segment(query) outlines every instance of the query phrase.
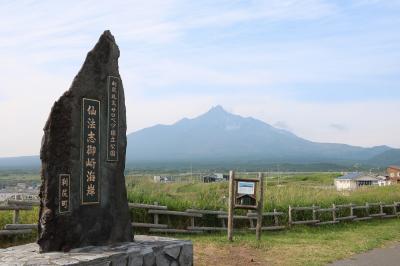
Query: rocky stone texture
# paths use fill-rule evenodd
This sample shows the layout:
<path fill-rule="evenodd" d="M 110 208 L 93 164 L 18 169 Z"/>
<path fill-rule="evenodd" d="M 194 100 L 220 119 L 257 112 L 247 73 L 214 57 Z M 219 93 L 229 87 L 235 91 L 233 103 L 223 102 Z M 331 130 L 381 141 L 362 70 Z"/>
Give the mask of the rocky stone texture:
<path fill-rule="evenodd" d="M 74 248 L 92 245 L 107 245 L 113 243 L 132 241 L 133 237 L 126 192 L 124 172 L 126 147 L 126 117 L 124 93 L 121 81 L 119 95 L 120 99 L 119 108 L 118 162 L 107 162 L 107 143 L 108 87 L 107 81 L 109 76 L 120 77 L 118 69 L 118 60 L 120 53 L 113 37 L 109 31 L 105 31 L 93 49 L 88 55 L 80 71 L 74 79 L 70 88 L 54 105 L 44 129 L 44 136 L 42 140 L 41 155 L 42 165 L 40 197 L 41 198 L 38 229 L 39 235 L 38 241 L 41 251 L 67 251 Z M 81 160 L 82 116 L 82 98 L 96 99 L 101 102 L 99 131 L 100 135 L 100 178 L 100 203 L 93 205 L 81 205 L 81 184 L 82 164 Z M 70 202 L 71 212 L 62 214 L 59 213 L 59 174 L 70 174 Z"/>
<path fill-rule="evenodd" d="M 33 243 L 4 249 L 0 249 L 0 265 L 13 265 L 17 266 L 28 265 L 100 265 L 115 266 L 119 265 L 130 266 L 168 266 L 172 265 L 181 266 L 188 266 L 193 265 L 193 247 L 191 242 L 187 241 L 151 236 L 136 236 L 135 242 L 123 243 L 107 246 L 90 246 L 82 248 L 74 249 L 67 253 L 59 252 L 39 253 L 39 249 L 38 245 Z"/>

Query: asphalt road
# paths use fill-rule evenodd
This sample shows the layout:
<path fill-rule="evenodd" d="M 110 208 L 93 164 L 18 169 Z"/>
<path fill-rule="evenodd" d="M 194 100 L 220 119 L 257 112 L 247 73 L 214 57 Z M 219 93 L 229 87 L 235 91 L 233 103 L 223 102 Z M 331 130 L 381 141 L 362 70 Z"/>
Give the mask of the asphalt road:
<path fill-rule="evenodd" d="M 393 245 L 385 248 L 380 248 L 372 250 L 368 252 L 356 255 L 350 258 L 334 262 L 329 266 L 400 266 L 400 242 Z"/>

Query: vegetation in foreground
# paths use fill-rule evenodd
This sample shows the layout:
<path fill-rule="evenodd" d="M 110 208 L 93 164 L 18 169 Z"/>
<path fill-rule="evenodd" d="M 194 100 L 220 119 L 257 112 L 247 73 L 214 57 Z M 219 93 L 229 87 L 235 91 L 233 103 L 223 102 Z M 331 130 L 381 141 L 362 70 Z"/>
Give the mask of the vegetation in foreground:
<path fill-rule="evenodd" d="M 337 192 L 333 186 L 333 179 L 339 174 L 329 173 L 311 173 L 277 177 L 268 177 L 264 205 L 265 211 L 271 211 L 275 209 L 284 213 L 279 219 L 281 224 L 288 224 L 288 206 L 310 206 L 315 205 L 324 208 L 330 207 L 334 204 L 344 204 L 351 203 L 363 205 L 367 202 L 372 203 L 378 202 L 391 203 L 400 201 L 400 186 L 396 185 L 384 187 L 366 187 L 350 192 Z M 132 202 L 152 204 L 155 202 L 167 206 L 169 210 L 185 210 L 191 208 L 213 210 L 226 210 L 228 195 L 228 182 L 214 183 L 186 182 L 174 183 L 154 183 L 151 177 L 127 176 L 128 200 Z M 160 222 L 167 224 L 174 228 L 185 229 L 188 224 L 188 219 L 180 217 L 169 218 L 161 215 Z M 221 226 L 221 221 L 214 216 L 206 216 L 196 221 L 196 225 L 216 227 Z M 136 209 L 131 212 L 136 222 L 152 222 L 151 217 L 147 215 L 145 211 Z M 312 220 L 312 211 L 299 211 L 292 214 L 294 220 Z M 337 212 L 337 216 L 347 216 L 351 213 L 348 208 Z M 319 218 L 323 220 L 331 220 L 331 213 L 321 213 Z M 354 214 L 361 217 L 367 215 L 366 210 L 356 210 Z M 234 223 L 240 227 L 248 227 L 248 221 L 238 221 Z M 371 207 L 370 212 L 379 212 L 379 206 Z M 236 214 L 244 214 L 244 210 L 237 210 Z M 267 218 L 265 223 L 271 223 L 271 218 Z"/>
<path fill-rule="evenodd" d="M 281 232 L 264 233 L 261 243 L 256 243 L 254 233 L 235 233 L 235 243 L 226 242 L 226 234 L 215 234 L 193 235 L 188 237 L 194 241 L 196 265 L 247 265 L 252 259 L 255 265 L 271 264 L 276 265 L 320 265 L 364 251 L 387 244 L 391 241 L 400 240 L 400 223 L 398 219 L 391 220 L 376 220 L 369 222 L 347 223 L 330 226 L 316 227 L 305 227 L 297 226 Z M 326 207 L 334 203 L 338 204 L 349 203 L 363 204 L 367 202 L 388 202 L 400 201 L 400 186 L 378 187 L 367 187 L 351 192 L 337 192 L 332 186 L 334 177 L 339 175 L 335 173 L 309 173 L 281 176 L 268 176 L 265 197 L 265 209 L 286 211 L 289 205 L 296 206 L 309 206 L 313 204 Z M 153 183 L 153 175 L 141 176 L 127 176 L 127 184 L 128 198 L 130 202 L 145 203 L 151 204 L 155 202 L 167 206 L 172 210 L 184 210 L 188 208 L 211 209 L 226 209 L 226 205 L 228 186 L 227 182 L 219 183 L 182 182 L 178 183 Z M 0 237 L 0 247 L 32 242 L 35 238 L 33 234 L 11 238 Z M 37 219 L 37 208 L 33 211 L 21 211 L 20 223 L 35 223 Z M 0 215 L 0 229 L 6 224 L 12 222 L 12 212 L 2 211 Z M 132 215 L 136 218 L 143 218 L 140 210 L 134 210 Z M 243 176 L 252 177 L 250 173 Z"/>
<path fill-rule="evenodd" d="M 333 184 L 333 179 L 339 175 L 338 173 L 304 173 L 300 174 L 272 175 L 267 176 L 265 198 L 264 206 L 266 211 L 273 211 L 274 208 L 280 211 L 287 212 L 288 206 L 310 206 L 314 204 L 323 207 L 330 207 L 332 203 L 339 204 L 353 203 L 358 204 L 363 204 L 366 202 L 380 202 L 391 203 L 395 201 L 400 201 L 400 186 L 397 185 L 385 187 L 365 187 L 352 192 L 339 192 L 334 189 Z M 197 181 L 191 181 L 190 175 L 182 176 L 183 182 L 169 183 L 157 183 L 153 182 L 153 175 L 128 175 L 126 178 L 128 197 L 129 202 L 153 204 L 155 201 L 162 205 L 166 205 L 171 210 L 184 210 L 190 208 L 218 210 L 222 209 L 226 211 L 228 195 L 228 182 L 214 183 L 202 183 Z M 33 223 L 37 221 L 36 211 L 31 212 L 21 211 L 21 222 L 28 223 Z M 12 212 L 1 211 L 0 214 L 0 228 L 12 221 Z M 132 214 L 135 220 L 145 220 L 145 213 L 141 210 L 133 210 Z M 242 174 L 242 172 L 239 176 L 254 177 L 255 173 Z M 288 217 L 283 217 L 284 221 Z M 29 179 L 33 179 L 29 175 Z"/>
<path fill-rule="evenodd" d="M 389 245 L 396 241 L 400 241 L 400 222 L 397 218 L 392 220 L 376 220 L 367 222 L 347 223 L 331 226 L 314 227 L 298 226 L 288 230 L 277 232 L 263 232 L 261 241 L 257 243 L 254 233 L 243 233 L 235 232 L 233 243 L 228 242 L 225 233 L 218 233 L 199 235 L 174 235 L 173 237 L 192 240 L 194 245 L 194 253 L 195 265 L 205 266 L 210 265 L 230 266 L 239 265 L 322 265 L 379 247 Z M 33 234 L 29 236 L 3 239 L 0 243 L 0 248 L 31 242 L 35 240 L 37 235 Z"/>
<path fill-rule="evenodd" d="M 363 204 L 366 202 L 380 202 L 392 203 L 395 201 L 400 201 L 400 186 L 397 185 L 384 187 L 364 187 L 352 192 L 337 192 L 333 186 L 333 179 L 340 175 L 336 173 L 309 173 L 278 177 L 277 176 L 267 177 L 264 206 L 266 210 L 271 211 L 275 209 L 284 211 L 287 210 L 289 205 L 294 206 L 310 206 L 314 204 L 323 207 L 327 207 L 333 204 L 343 204 L 348 203 Z M 128 201 L 133 202 L 153 204 L 155 202 L 164 205 L 173 210 L 184 210 L 188 208 L 209 209 L 219 210 L 220 209 L 226 209 L 228 196 L 228 182 L 214 183 L 186 182 L 174 183 L 154 183 L 151 176 L 127 176 L 127 181 Z M 243 176 L 253 176 L 241 174 Z"/>
<path fill-rule="evenodd" d="M 333 226 L 313 227 L 296 227 L 290 230 L 280 232 L 268 233 L 263 233 L 260 244 L 255 239 L 255 235 L 250 233 L 239 234 L 235 232 L 233 244 L 227 241 L 226 235 L 222 234 L 194 235 L 189 237 L 194 242 L 195 258 L 195 265 L 205 266 L 206 265 L 285 265 L 322 265 L 376 248 L 391 244 L 392 242 L 400 240 L 400 223 L 398 219 L 374 221 L 343 224 Z"/>

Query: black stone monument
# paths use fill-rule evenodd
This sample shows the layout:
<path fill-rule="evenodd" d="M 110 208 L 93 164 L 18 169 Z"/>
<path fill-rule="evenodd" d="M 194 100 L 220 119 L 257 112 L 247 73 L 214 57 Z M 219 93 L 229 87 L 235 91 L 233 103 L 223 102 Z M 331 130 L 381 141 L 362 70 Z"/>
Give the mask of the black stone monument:
<path fill-rule="evenodd" d="M 40 191 L 40 209 L 38 227 L 39 236 L 37 241 L 42 252 L 53 251 L 67 251 L 73 248 L 82 247 L 90 245 L 105 245 L 120 242 L 128 242 L 133 240 L 124 175 L 126 147 L 126 113 L 123 87 L 118 68 L 119 49 L 110 31 L 105 31 L 93 49 L 89 52 L 83 65 L 68 91 L 54 104 L 45 127 L 40 156 L 42 161 L 42 183 Z"/>

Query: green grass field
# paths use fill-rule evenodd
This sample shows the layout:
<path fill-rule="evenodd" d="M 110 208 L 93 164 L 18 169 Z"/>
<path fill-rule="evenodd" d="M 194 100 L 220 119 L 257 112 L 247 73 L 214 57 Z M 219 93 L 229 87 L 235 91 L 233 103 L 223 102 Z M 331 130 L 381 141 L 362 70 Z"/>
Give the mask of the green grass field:
<path fill-rule="evenodd" d="M 400 223 L 397 218 L 390 220 L 376 220 L 369 222 L 347 223 L 332 226 L 314 227 L 307 227 L 297 226 L 291 229 L 280 232 L 264 233 L 261 243 L 255 242 L 255 235 L 251 233 L 236 233 L 234 244 L 226 242 L 226 234 L 215 234 L 193 235 L 189 236 L 194 242 L 196 252 L 195 259 L 196 265 L 236 265 L 236 261 L 246 266 L 252 259 L 261 263 L 256 265 L 323 265 L 328 262 L 390 243 L 390 241 L 400 240 Z M 395 201 L 400 201 L 400 185 L 384 187 L 365 187 L 352 192 L 337 192 L 332 185 L 337 173 L 303 173 L 268 176 L 266 180 L 265 203 L 265 210 L 270 211 L 275 210 L 287 212 L 288 206 L 309 206 L 314 204 L 323 207 L 329 207 L 332 203 L 339 204 L 350 203 L 363 204 L 367 202 L 380 202 L 391 203 Z M 153 174 L 144 175 L 127 175 L 126 182 L 129 202 L 153 204 L 155 201 L 171 210 L 184 210 L 188 208 L 226 210 L 228 194 L 228 182 L 210 183 L 190 182 L 190 176 L 182 176 L 185 182 L 173 183 L 153 183 Z M 12 238 L 0 237 L 0 248 L 25 242 L 31 242 L 36 236 L 31 236 Z M 21 211 L 21 223 L 35 223 L 37 219 L 37 208 L 33 211 Z M 2 211 L 0 215 L 0 229 L 6 224 L 12 222 L 12 212 Z M 184 228 L 186 222 L 177 218 L 160 220 L 161 223 L 170 223 L 171 225 Z M 132 216 L 135 221 L 144 221 L 148 217 L 143 210 L 132 210 Z M 217 219 L 209 219 L 207 223 L 220 223 Z M 308 213 L 296 218 L 308 218 L 312 214 Z M 226 264 L 215 264 L 214 259 L 218 259 Z M 254 177 L 256 174 L 238 174 L 242 176 Z M 37 180 L 37 177 L 29 177 L 29 179 Z M 282 221 L 286 222 L 287 216 Z"/>
<path fill-rule="evenodd" d="M 395 201 L 400 201 L 400 186 L 376 187 L 365 187 L 352 192 L 337 192 L 333 186 L 333 179 L 339 175 L 338 173 L 302 173 L 296 174 L 268 175 L 266 179 L 266 186 L 264 206 L 266 211 L 276 210 L 287 212 L 288 206 L 310 206 L 314 204 L 323 207 L 330 207 L 332 203 L 339 204 L 351 203 L 362 204 L 366 202 L 380 202 L 391 203 Z M 128 175 L 126 179 L 128 198 L 130 202 L 153 204 L 155 201 L 162 205 L 166 205 L 171 210 L 184 210 L 190 208 L 218 210 L 222 209 L 226 210 L 227 206 L 228 192 L 228 182 L 214 183 L 187 182 L 167 183 L 156 183 L 152 181 L 153 175 L 141 176 L 142 175 Z M 0 228 L 11 221 L 12 216 L 11 212 L 0 212 Z M 36 215 L 22 212 L 22 219 L 30 223 L 36 221 Z M 22 178 L 25 180 L 38 180 L 40 177 L 28 174 Z M 144 213 L 138 210 L 133 213 L 136 219 L 140 219 Z M 5 175 L 0 175 L 0 179 L 15 178 L 13 173 Z M 238 176 L 245 177 L 255 177 L 254 173 L 247 174 L 239 173 Z M 188 176 L 183 176 L 183 180 L 189 180 Z"/>
<path fill-rule="evenodd" d="M 279 177 L 267 177 L 264 206 L 266 210 L 272 211 L 275 208 L 279 210 L 287 210 L 289 205 L 294 206 L 310 206 L 314 204 L 323 207 L 331 206 L 332 203 L 339 204 L 350 203 L 363 204 L 366 202 L 392 202 L 400 200 L 400 186 L 374 187 L 364 187 L 352 192 L 337 192 L 333 186 L 333 180 L 339 174 L 331 173 L 310 173 Z M 147 203 L 151 204 L 157 202 L 162 205 L 165 205 L 174 210 L 184 210 L 188 208 L 211 209 L 219 210 L 227 208 L 228 188 L 228 182 L 216 183 L 193 183 L 189 182 L 177 183 L 154 183 L 151 176 L 139 177 L 127 176 L 128 200 L 134 202 Z M 246 175 L 252 178 L 253 175 Z"/>
<path fill-rule="evenodd" d="M 332 186 L 333 180 L 339 174 L 331 173 L 312 173 L 308 174 L 300 174 L 283 176 L 278 179 L 277 177 L 267 177 L 264 206 L 266 212 L 275 210 L 284 212 L 285 214 L 281 219 L 282 222 L 286 223 L 288 219 L 287 213 L 289 205 L 294 206 L 310 206 L 314 204 L 323 208 L 332 206 L 333 203 L 338 204 L 354 203 L 362 205 L 368 202 L 372 203 L 381 201 L 385 203 L 392 203 L 400 200 L 400 186 L 376 187 L 364 187 L 352 192 L 339 192 Z M 128 200 L 132 202 L 152 204 L 157 201 L 160 205 L 166 205 L 171 210 L 178 210 L 182 211 L 190 208 L 214 210 L 227 209 L 228 189 L 228 182 L 216 183 L 183 182 L 181 183 L 154 183 L 151 176 L 127 176 Z M 146 222 L 150 222 L 149 218 L 143 210 L 133 210 L 133 216 L 136 221 Z M 213 226 L 220 226 L 220 221 L 214 217 L 204 217 L 198 225 Z M 172 224 L 176 227 L 185 228 L 187 219 L 177 218 L 173 221 L 164 218 L 162 222 Z M 293 216 L 298 220 L 311 219 L 312 212 L 297 212 Z M 348 215 L 344 209 L 342 217 Z M 239 214 L 245 212 L 240 210 L 236 212 Z M 329 212 L 321 215 L 330 216 Z M 245 223 L 237 222 L 239 224 L 248 225 Z M 245 176 L 253 177 L 255 174 Z"/>
<path fill-rule="evenodd" d="M 261 241 L 257 242 L 254 234 L 248 233 L 235 233 L 233 243 L 228 242 L 225 234 L 194 235 L 189 237 L 193 242 L 195 251 L 195 265 L 212 265 L 228 266 L 237 265 L 325 265 L 336 260 L 349 257 L 354 254 L 364 252 L 374 248 L 384 246 L 400 240 L 400 222 L 397 218 L 393 220 L 376 221 L 342 224 L 333 226 L 315 227 L 310 227 L 300 226 L 289 230 L 278 232 L 263 233 Z M 186 236 L 180 236 L 184 239 L 189 238 Z"/>

